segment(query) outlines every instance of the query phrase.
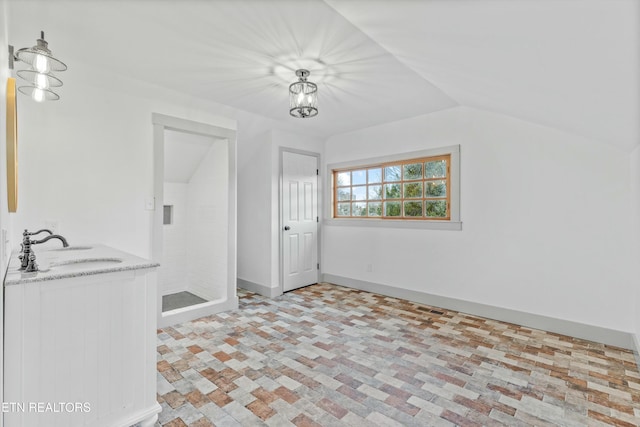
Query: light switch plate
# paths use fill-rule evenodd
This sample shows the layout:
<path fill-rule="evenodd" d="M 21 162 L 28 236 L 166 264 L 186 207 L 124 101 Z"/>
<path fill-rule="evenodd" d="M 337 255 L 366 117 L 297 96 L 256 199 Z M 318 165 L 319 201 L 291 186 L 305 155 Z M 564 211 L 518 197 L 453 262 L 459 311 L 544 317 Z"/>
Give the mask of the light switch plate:
<path fill-rule="evenodd" d="M 147 197 L 145 200 L 145 210 L 155 210 L 155 197 Z"/>

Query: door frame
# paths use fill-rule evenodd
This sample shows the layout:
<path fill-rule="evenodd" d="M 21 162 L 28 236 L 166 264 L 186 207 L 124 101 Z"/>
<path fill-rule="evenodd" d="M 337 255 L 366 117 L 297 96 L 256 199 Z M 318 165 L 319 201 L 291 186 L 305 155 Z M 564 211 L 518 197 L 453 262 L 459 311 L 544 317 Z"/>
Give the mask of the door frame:
<path fill-rule="evenodd" d="M 228 144 L 228 226 L 227 249 L 227 274 L 226 297 L 198 305 L 193 308 L 187 307 L 183 309 L 174 310 L 163 315 L 162 310 L 162 293 L 158 286 L 157 293 L 158 328 L 233 309 L 238 308 L 237 285 L 236 209 L 237 203 L 237 178 L 236 173 L 237 139 L 236 123 L 226 119 L 219 119 L 229 123 L 224 125 L 213 125 L 152 112 L 153 138 L 153 169 L 154 179 L 153 192 L 154 196 L 153 205 L 153 216 L 150 243 L 151 255 L 154 262 L 160 262 L 163 254 L 163 221 L 164 177 L 164 130 L 171 130 L 206 136 L 226 139 Z"/>
<path fill-rule="evenodd" d="M 278 197 L 278 209 L 279 213 L 278 218 L 279 262 L 279 288 L 280 294 L 284 294 L 284 250 L 283 231 L 284 225 L 283 198 L 284 188 L 283 171 L 284 155 L 285 152 L 310 156 L 316 158 L 316 168 L 318 172 L 317 177 L 317 215 L 318 219 L 317 226 L 317 263 L 322 267 L 321 258 L 321 228 L 322 218 L 322 187 L 320 171 L 320 163 L 321 157 L 320 153 L 304 150 L 286 147 L 279 147 L 279 174 Z M 321 273 L 322 269 L 317 269 L 318 282 L 320 282 Z"/>

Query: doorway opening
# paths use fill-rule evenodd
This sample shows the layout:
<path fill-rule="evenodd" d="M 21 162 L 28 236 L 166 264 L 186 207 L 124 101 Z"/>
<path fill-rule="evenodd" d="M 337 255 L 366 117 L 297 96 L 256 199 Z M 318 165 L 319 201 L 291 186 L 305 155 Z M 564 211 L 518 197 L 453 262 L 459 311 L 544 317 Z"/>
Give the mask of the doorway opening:
<path fill-rule="evenodd" d="M 154 114 L 154 185 L 155 205 L 152 258 L 161 264 L 158 273 L 158 326 L 161 327 L 202 317 L 237 307 L 236 283 L 235 212 L 236 187 L 235 154 L 235 130 L 161 115 Z"/>

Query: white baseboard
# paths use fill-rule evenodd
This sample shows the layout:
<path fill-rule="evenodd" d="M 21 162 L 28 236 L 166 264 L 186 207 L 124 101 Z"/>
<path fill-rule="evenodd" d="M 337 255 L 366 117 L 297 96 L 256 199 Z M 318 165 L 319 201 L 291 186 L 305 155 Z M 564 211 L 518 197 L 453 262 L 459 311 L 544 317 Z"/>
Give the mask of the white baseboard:
<path fill-rule="evenodd" d="M 269 298 L 273 298 L 282 295 L 282 292 L 280 288 L 273 288 L 253 282 L 239 278 L 237 278 L 237 285 L 238 287 L 246 290 Z"/>
<path fill-rule="evenodd" d="M 638 335 L 637 334 L 633 334 L 632 333 L 633 337 L 634 348 L 632 349 L 634 353 L 635 361 L 636 359 L 636 364 L 640 370 L 640 343 L 638 339 Z"/>
<path fill-rule="evenodd" d="M 636 362 L 640 361 L 638 354 L 640 346 L 635 335 L 631 333 L 592 325 L 514 310 L 469 301 L 410 290 L 329 274 L 323 274 L 322 281 L 348 287 L 443 308 L 506 322 L 601 343 L 635 351 L 636 355 Z"/>

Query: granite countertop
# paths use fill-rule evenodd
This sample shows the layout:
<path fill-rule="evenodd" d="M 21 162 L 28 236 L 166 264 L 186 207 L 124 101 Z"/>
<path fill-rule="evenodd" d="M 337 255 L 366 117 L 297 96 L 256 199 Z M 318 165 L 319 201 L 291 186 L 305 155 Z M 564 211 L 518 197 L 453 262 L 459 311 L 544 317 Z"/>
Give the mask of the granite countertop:
<path fill-rule="evenodd" d="M 39 271 L 30 273 L 26 273 L 19 270 L 20 262 L 18 258 L 19 252 L 15 250 L 11 256 L 4 282 L 6 286 L 92 275 L 132 270 L 145 269 L 159 267 L 158 263 L 103 245 L 93 245 L 72 246 L 65 248 L 39 249 L 37 245 L 33 247 L 35 253 Z"/>

